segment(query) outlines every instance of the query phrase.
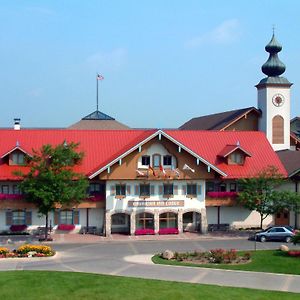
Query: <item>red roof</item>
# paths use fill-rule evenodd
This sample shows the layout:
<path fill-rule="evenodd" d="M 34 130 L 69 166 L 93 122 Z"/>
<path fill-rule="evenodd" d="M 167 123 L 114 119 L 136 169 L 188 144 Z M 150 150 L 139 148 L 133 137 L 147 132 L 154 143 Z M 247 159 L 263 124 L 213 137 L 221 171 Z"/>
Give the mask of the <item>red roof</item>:
<path fill-rule="evenodd" d="M 256 131 L 191 131 L 169 130 L 165 130 L 166 133 L 184 145 L 227 174 L 227 179 L 234 178 L 236 179 L 256 176 L 258 172 L 271 165 L 276 166 L 283 175 L 287 177 L 287 173 L 283 165 L 266 138 L 264 133 Z M 218 156 L 227 144 L 236 144 L 239 140 L 240 147 L 248 153 L 251 153 L 251 157 L 247 157 L 244 165 L 228 165 Z"/>
<path fill-rule="evenodd" d="M 156 133 L 166 134 L 175 140 L 175 142 L 186 147 L 213 166 L 227 174 L 227 178 L 239 178 L 255 176 L 261 170 L 270 165 L 276 165 L 282 174 L 286 175 L 286 172 L 281 162 L 267 140 L 264 134 L 260 132 L 232 131 L 190 131 L 168 130 L 161 131 L 155 130 L 61 130 L 54 129 L 32 130 L 21 129 L 20 130 L 2 129 L 0 132 L 0 157 L 4 154 L 9 152 L 16 147 L 16 144 L 30 155 L 33 149 L 40 149 L 42 145 L 47 144 L 56 145 L 65 141 L 70 142 L 80 143 L 79 150 L 84 152 L 85 156 L 81 165 L 76 167 L 76 171 L 81 172 L 88 176 L 94 174 L 101 169 L 105 167 Z M 247 157 L 244 166 L 234 165 L 228 165 L 222 161 L 218 155 L 227 145 L 235 145 L 238 140 L 240 144 L 240 147 L 249 153 L 251 153 L 251 157 Z M 21 167 L 15 166 L 9 166 L 2 161 L 0 163 L 0 180 L 12 180 L 16 179 L 12 172 Z"/>
<path fill-rule="evenodd" d="M 18 141 L 19 146 L 29 154 L 32 154 L 32 149 L 39 150 L 43 144 L 47 144 L 56 145 L 65 141 L 69 143 L 71 142 L 80 143 L 78 150 L 83 151 L 85 154 L 82 164 L 76 167 L 75 171 L 89 175 L 98 170 L 114 159 L 148 137 L 156 131 L 154 130 L 102 130 L 51 130 L 29 130 L 24 129 L 20 130 L 0 130 L 0 157 L 4 154 L 10 152 L 15 146 Z M 0 162 L 0 180 L 11 180 L 16 179 L 12 172 L 23 167 L 13 166 L 9 166 L 1 161 Z"/>

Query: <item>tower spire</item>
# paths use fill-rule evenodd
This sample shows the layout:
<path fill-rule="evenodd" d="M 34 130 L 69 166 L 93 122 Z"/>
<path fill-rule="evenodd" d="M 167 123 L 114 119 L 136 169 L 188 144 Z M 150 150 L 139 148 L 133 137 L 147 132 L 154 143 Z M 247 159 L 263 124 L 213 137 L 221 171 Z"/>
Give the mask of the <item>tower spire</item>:
<path fill-rule="evenodd" d="M 274 25 L 273 27 L 273 34 L 270 42 L 266 45 L 265 50 L 269 53 L 269 57 L 267 61 L 263 64 L 262 68 L 262 72 L 269 77 L 277 77 L 281 75 L 285 72 L 285 67 L 284 63 L 281 62 L 278 56 L 278 54 L 282 49 L 282 47 L 280 43 L 276 40 L 274 30 Z"/>

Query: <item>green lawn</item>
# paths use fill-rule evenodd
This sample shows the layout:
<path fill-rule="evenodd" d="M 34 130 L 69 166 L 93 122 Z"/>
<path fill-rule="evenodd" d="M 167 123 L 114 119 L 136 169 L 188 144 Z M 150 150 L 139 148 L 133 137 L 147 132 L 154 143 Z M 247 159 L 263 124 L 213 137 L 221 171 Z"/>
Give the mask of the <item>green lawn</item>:
<path fill-rule="evenodd" d="M 153 300 L 160 299 L 210 299 L 208 300 L 220 299 L 224 300 L 229 299 L 249 300 L 258 299 L 262 300 L 266 299 L 299 299 L 299 294 L 281 292 L 263 291 L 250 289 L 214 286 L 153 280 L 140 279 L 121 277 L 90 274 L 82 273 L 60 272 L 32 271 L 6 271 L 0 273 L 0 299 L 10 300 L 11 299 L 29 299 L 34 300 L 39 299 L 63 300 L 74 299 L 103 299 L 107 300 L 114 299 L 130 300 L 139 299 L 149 299 Z"/>
<path fill-rule="evenodd" d="M 214 264 L 198 265 L 191 263 L 186 263 L 175 261 L 167 260 L 163 259 L 156 255 L 152 259 L 153 262 L 158 264 L 179 265 L 198 267 L 215 268 L 220 269 L 243 270 L 248 271 L 267 272 L 274 273 L 289 274 L 300 275 L 300 258 L 287 256 L 284 252 L 277 250 L 260 250 L 251 252 L 251 262 L 246 264 L 235 265 L 223 264 Z"/>

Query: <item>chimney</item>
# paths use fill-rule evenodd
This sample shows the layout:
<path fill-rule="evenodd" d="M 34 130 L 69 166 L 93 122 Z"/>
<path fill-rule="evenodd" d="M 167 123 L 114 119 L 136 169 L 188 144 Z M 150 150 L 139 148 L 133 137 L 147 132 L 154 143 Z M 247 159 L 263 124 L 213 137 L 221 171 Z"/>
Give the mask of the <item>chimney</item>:
<path fill-rule="evenodd" d="M 20 122 L 20 118 L 14 118 L 14 130 L 20 130 L 21 129 Z"/>

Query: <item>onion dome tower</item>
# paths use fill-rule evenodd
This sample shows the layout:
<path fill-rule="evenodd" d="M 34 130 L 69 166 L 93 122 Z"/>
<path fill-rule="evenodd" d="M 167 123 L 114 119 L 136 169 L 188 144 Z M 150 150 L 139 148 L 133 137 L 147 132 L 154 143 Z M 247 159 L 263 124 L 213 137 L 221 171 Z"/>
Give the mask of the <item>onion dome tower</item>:
<path fill-rule="evenodd" d="M 269 54 L 269 58 L 262 66 L 262 71 L 267 77 L 263 78 L 256 86 L 258 93 L 258 107 L 262 113 L 261 117 L 259 120 L 259 130 L 264 131 L 270 143 L 275 151 L 289 149 L 290 147 L 290 88 L 292 84 L 285 77 L 281 76 L 285 71 L 286 68 L 283 62 L 280 61 L 278 54 L 282 49 L 280 43 L 276 40 L 274 31 L 271 40 L 266 46 L 265 49 Z"/>

